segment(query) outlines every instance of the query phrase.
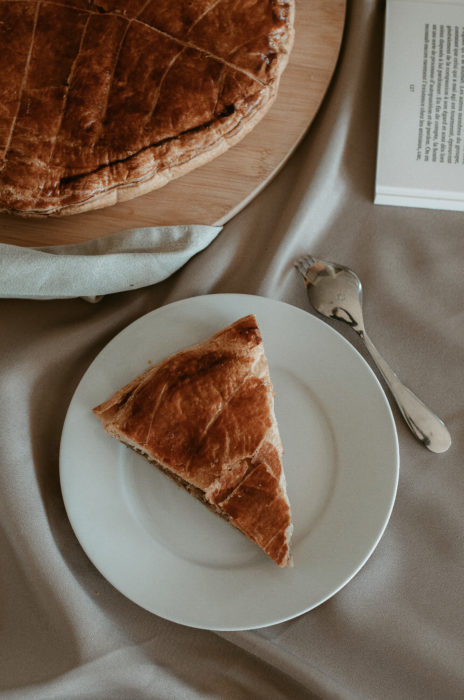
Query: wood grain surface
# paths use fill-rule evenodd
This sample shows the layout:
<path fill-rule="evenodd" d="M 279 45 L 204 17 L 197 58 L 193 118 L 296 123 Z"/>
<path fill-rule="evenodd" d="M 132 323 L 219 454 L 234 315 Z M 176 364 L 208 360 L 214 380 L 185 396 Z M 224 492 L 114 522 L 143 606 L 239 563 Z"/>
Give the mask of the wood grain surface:
<path fill-rule="evenodd" d="M 224 224 L 258 194 L 285 163 L 312 123 L 329 85 L 338 59 L 345 21 L 346 0 L 296 0 L 295 42 L 289 63 L 282 78 L 278 96 L 267 115 L 241 142 L 213 161 L 155 191 L 108 208 L 71 216 L 39 218 L 25 218 L 9 215 L 0 215 L 0 242 L 26 246 L 38 246 L 73 243 L 100 237 L 126 229 L 148 226 L 186 224 Z"/>

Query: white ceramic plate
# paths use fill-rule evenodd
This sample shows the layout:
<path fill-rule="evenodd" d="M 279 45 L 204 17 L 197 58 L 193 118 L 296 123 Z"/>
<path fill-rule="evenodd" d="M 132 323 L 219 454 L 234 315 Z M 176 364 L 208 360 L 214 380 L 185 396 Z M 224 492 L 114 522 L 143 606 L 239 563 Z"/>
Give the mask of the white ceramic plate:
<path fill-rule="evenodd" d="M 312 609 L 336 593 L 358 572 L 378 544 L 388 521 L 396 495 L 399 467 L 398 441 L 390 408 L 379 382 L 360 354 L 333 328 L 303 310 L 278 301 L 249 295 L 219 294 L 192 298 L 166 305 L 142 317 L 118 334 L 100 353 L 84 375 L 71 402 L 63 430 L 60 459 L 61 486 L 67 513 L 80 543 L 95 566 L 124 595 L 146 609 L 165 618 L 193 627 L 221 630 L 251 629 L 278 623 Z M 294 568 L 280 569 L 250 542 L 137 455 L 106 435 L 91 409 L 154 362 L 199 341 L 246 314 L 255 313 L 261 329 L 276 395 L 275 407 L 285 451 L 284 464 L 295 529 L 293 538 Z"/>

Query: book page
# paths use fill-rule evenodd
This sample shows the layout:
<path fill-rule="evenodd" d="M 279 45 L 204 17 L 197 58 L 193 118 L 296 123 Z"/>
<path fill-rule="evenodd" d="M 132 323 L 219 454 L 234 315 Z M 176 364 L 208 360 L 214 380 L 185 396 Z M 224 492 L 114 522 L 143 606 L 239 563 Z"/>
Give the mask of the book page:
<path fill-rule="evenodd" d="M 464 91 L 464 27 L 448 24 L 425 23 L 424 30 L 423 60 L 420 107 L 418 126 L 417 161 L 464 164 L 463 115 Z M 410 90 L 416 90 L 416 85 L 410 85 Z"/>
<path fill-rule="evenodd" d="M 442 200 L 449 200 L 450 206 L 444 208 L 458 208 L 456 201 L 464 198 L 464 3 L 433 2 L 409 0 L 387 0 L 387 6 L 376 184 L 376 203 L 387 203 L 378 195 L 392 195 L 430 199 L 429 203 L 415 204 L 423 206 L 443 206 Z"/>

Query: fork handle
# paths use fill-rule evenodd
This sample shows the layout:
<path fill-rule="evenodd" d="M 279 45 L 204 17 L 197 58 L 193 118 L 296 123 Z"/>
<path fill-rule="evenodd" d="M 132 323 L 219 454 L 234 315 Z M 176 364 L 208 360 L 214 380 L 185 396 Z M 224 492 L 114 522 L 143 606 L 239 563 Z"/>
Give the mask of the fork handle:
<path fill-rule="evenodd" d="M 395 399 L 400 411 L 413 434 L 426 448 L 435 453 L 445 452 L 451 446 L 451 437 L 443 421 L 434 414 L 410 389 L 405 386 L 381 355 L 364 330 L 359 334 Z"/>

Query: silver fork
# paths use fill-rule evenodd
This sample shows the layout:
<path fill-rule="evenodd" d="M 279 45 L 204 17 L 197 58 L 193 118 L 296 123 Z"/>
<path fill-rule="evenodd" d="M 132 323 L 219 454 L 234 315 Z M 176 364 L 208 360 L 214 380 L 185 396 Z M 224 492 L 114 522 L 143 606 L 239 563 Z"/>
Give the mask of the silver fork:
<path fill-rule="evenodd" d="M 446 451 L 451 446 L 451 437 L 444 423 L 408 388 L 400 380 L 380 354 L 366 333 L 362 311 L 362 287 L 358 276 L 346 266 L 314 258 L 309 254 L 296 261 L 295 266 L 302 276 L 306 286 L 308 298 L 312 306 L 323 316 L 345 322 L 353 328 L 361 338 L 389 388 L 407 424 L 416 438 L 431 451 L 438 453 Z"/>

